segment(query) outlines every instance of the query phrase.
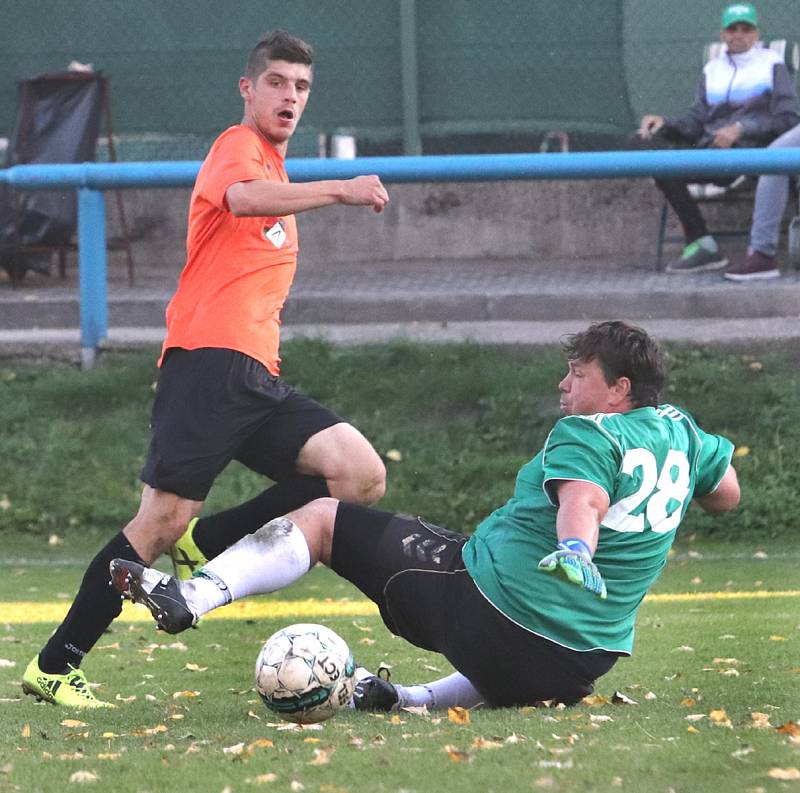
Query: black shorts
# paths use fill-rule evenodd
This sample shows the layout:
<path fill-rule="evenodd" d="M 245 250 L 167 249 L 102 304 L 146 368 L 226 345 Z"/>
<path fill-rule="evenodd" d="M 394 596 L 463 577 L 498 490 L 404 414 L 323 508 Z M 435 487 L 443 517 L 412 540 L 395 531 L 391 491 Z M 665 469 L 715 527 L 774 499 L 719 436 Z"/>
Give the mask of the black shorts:
<path fill-rule="evenodd" d="M 490 705 L 498 707 L 528 705 L 551 698 L 571 705 L 592 692 L 594 680 L 609 671 L 619 656 L 603 651 L 577 652 L 528 631 L 507 618 L 482 595 L 464 567 L 461 550 L 468 538 L 413 517 L 393 514 L 342 502 L 338 509 L 333 540 L 331 567 L 377 604 L 387 629 L 419 647 L 443 654 L 457 670 L 467 677 Z"/>
<path fill-rule="evenodd" d="M 231 460 L 237 460 L 252 470 L 278 481 L 294 473 L 298 454 L 308 439 L 323 429 L 341 422 L 342 418 L 310 398 L 299 393 L 253 358 L 237 351 L 220 348 L 184 349 L 171 347 L 163 361 L 151 414 L 152 439 L 141 475 L 142 481 L 155 488 L 197 501 L 204 501 L 214 481 Z"/>

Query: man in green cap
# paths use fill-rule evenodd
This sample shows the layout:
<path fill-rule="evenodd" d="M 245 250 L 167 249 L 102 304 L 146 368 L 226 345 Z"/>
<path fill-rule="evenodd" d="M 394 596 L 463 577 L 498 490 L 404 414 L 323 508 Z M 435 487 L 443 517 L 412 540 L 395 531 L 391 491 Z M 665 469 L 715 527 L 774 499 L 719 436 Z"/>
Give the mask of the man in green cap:
<path fill-rule="evenodd" d="M 794 83 L 781 57 L 770 49 L 759 46 L 758 14 L 752 3 L 732 3 L 722 10 L 720 37 L 725 46 L 722 53 L 706 63 L 698 85 L 694 102 L 684 116 L 645 115 L 640 122 L 639 136 L 653 147 L 669 146 L 703 148 L 763 147 L 800 122 L 800 104 Z M 674 179 L 656 179 L 656 183 L 677 215 L 685 234 L 686 246 L 681 257 L 666 266 L 668 273 L 692 273 L 723 269 L 728 263 L 710 234 L 697 204 L 688 189 L 688 183 L 709 182 L 722 185 L 730 184 L 736 177 L 724 176 L 717 178 L 687 176 Z"/>

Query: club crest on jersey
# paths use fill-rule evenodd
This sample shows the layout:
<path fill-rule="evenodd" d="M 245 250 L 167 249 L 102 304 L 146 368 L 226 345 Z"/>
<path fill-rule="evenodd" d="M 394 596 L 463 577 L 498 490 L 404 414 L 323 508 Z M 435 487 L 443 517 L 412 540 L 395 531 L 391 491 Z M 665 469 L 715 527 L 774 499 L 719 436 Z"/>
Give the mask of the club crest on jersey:
<path fill-rule="evenodd" d="M 271 225 L 268 224 L 263 227 L 262 232 L 264 238 L 273 244 L 276 248 L 280 249 L 285 242 L 287 237 L 285 229 L 285 224 L 282 219 L 278 219 Z"/>

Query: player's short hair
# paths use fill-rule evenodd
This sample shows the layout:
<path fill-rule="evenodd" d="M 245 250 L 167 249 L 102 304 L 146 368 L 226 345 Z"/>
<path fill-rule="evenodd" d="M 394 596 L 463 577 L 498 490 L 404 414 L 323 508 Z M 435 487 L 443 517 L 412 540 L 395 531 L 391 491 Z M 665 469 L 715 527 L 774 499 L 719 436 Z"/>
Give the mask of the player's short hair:
<path fill-rule="evenodd" d="M 291 63 L 298 63 L 313 67 L 314 52 L 311 45 L 281 29 L 277 29 L 262 35 L 249 54 L 246 67 L 245 76 L 249 79 L 254 80 L 265 71 L 270 61 L 275 60 L 281 60 Z"/>
<path fill-rule="evenodd" d="M 627 377 L 631 383 L 630 399 L 636 407 L 655 406 L 659 403 L 659 395 L 664 383 L 664 357 L 657 343 L 645 330 L 621 321 L 606 321 L 593 324 L 584 331 L 569 335 L 561 344 L 569 360 L 598 361 L 608 385 L 612 385 L 621 377 Z"/>

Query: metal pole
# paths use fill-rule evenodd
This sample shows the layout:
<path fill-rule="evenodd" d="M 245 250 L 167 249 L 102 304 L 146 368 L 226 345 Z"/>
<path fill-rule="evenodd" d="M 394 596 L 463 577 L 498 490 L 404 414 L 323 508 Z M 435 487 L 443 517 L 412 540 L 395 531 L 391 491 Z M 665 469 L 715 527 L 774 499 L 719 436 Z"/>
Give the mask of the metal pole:
<path fill-rule="evenodd" d="M 80 255 L 79 274 L 81 351 L 81 368 L 88 369 L 94 366 L 99 346 L 107 338 L 108 316 L 106 274 L 107 270 L 106 255 L 105 206 L 103 191 L 83 187 L 78 190 L 78 240 Z"/>
<path fill-rule="evenodd" d="M 403 117 L 403 136 L 404 154 L 408 156 L 422 155 L 422 146 L 419 131 L 418 88 L 418 58 L 416 40 L 416 0 L 400 0 L 400 34 L 402 77 Z"/>

